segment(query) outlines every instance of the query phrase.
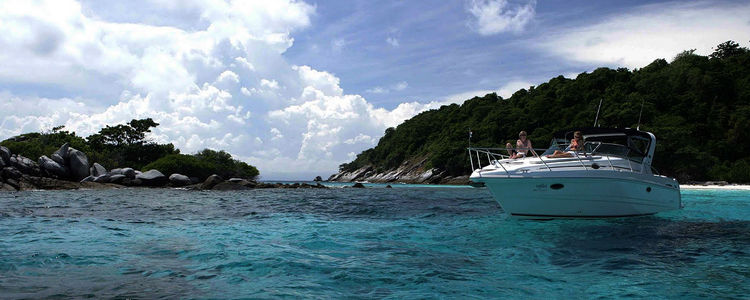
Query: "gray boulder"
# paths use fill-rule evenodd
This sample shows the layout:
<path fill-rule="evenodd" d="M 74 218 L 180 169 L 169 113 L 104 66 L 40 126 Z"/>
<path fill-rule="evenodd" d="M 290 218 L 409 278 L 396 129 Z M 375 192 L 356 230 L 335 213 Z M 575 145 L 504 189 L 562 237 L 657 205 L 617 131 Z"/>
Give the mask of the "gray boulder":
<path fill-rule="evenodd" d="M 169 179 L 158 170 L 153 169 L 146 172 L 136 175 L 136 179 L 140 180 L 142 183 L 142 185 L 151 186 L 162 186 L 167 183 Z"/>
<path fill-rule="evenodd" d="M 93 180 L 93 182 L 102 183 L 108 183 L 110 180 L 110 176 L 107 174 L 103 174 L 99 176 L 96 176 Z M 89 175 L 92 176 L 94 175 Z"/>
<path fill-rule="evenodd" d="M 62 156 L 56 152 L 52 154 L 50 158 L 54 161 L 61 165 L 62 166 L 66 166 L 67 164 Z"/>
<path fill-rule="evenodd" d="M 201 189 L 211 189 L 218 184 L 224 181 L 223 180 L 219 175 L 214 174 L 210 176 L 201 184 Z"/>
<path fill-rule="evenodd" d="M 212 187 L 212 190 L 226 191 L 229 190 L 247 190 L 252 188 L 248 187 L 236 182 L 234 182 L 224 181 L 217 184 Z"/>
<path fill-rule="evenodd" d="M 15 168 L 11 167 L 6 167 L 2 169 L 2 177 L 6 179 L 17 179 L 21 177 L 22 173 Z"/>
<path fill-rule="evenodd" d="M 188 177 L 184 175 L 175 173 L 169 176 L 170 185 L 179 187 L 188 185 L 192 183 L 189 177 Z"/>
<path fill-rule="evenodd" d="M 89 169 L 91 177 L 92 176 L 97 177 L 107 174 L 107 172 L 105 168 L 99 164 L 98 163 L 94 163 L 92 167 Z"/>
<path fill-rule="evenodd" d="M 14 167 L 24 174 L 35 175 L 39 175 L 40 171 L 38 164 L 31 160 L 23 156 L 14 154 L 10 158 L 10 166 Z"/>
<path fill-rule="evenodd" d="M 84 178 L 90 175 L 89 168 L 89 164 L 87 156 L 82 152 L 71 147 L 69 147 L 68 152 L 69 169 L 73 178 L 79 180 Z"/>
<path fill-rule="evenodd" d="M 124 175 L 119 174 L 115 175 L 111 175 L 109 178 L 109 182 L 112 183 L 121 184 L 127 177 Z"/>
<path fill-rule="evenodd" d="M 48 173 L 59 178 L 64 178 L 68 177 L 68 172 L 67 168 L 46 156 L 41 156 L 38 161 L 40 168 L 44 170 Z"/>
<path fill-rule="evenodd" d="M 127 167 L 129 168 L 124 168 L 120 169 L 120 173 L 118 174 L 122 175 L 126 176 L 126 177 L 131 179 L 135 179 L 136 175 L 136 171 L 134 169 Z"/>
<path fill-rule="evenodd" d="M 57 151 L 54 152 L 53 156 L 56 154 L 58 156 L 63 160 L 62 164 L 66 164 L 69 157 L 69 145 L 68 143 L 64 143 Z"/>
<path fill-rule="evenodd" d="M 7 147 L 1 146 L 0 147 L 0 161 L 1 159 L 4 163 L 4 165 L 9 165 L 10 163 L 11 152 L 10 151 Z"/>
<path fill-rule="evenodd" d="M 95 178 L 94 176 L 90 176 L 90 175 L 86 177 L 79 181 L 83 183 L 84 182 L 93 182 Z"/>

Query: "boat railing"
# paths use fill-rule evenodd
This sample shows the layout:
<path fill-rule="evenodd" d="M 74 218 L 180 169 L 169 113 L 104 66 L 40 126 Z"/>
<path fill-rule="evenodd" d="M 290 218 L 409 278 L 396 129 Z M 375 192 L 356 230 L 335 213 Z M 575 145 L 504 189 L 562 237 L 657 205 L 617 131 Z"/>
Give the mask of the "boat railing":
<path fill-rule="evenodd" d="M 636 172 L 632 164 L 633 159 L 629 156 L 630 150 L 625 148 L 623 153 L 619 154 L 600 152 L 602 145 L 609 145 L 605 143 L 595 142 L 586 142 L 583 151 L 572 151 L 573 155 L 568 158 L 574 159 L 579 163 L 584 170 L 597 169 L 599 167 L 588 167 L 584 161 L 592 158 L 596 156 L 606 159 L 609 165 L 610 170 L 614 170 L 617 168 L 623 169 L 620 165 L 616 167 L 612 160 L 614 158 L 627 161 L 628 165 L 625 169 L 631 172 Z M 506 174 L 510 175 L 508 169 L 503 165 L 502 161 L 511 157 L 503 152 L 507 153 L 507 148 L 485 148 L 469 147 L 468 150 L 472 170 L 482 169 L 483 167 L 491 165 L 498 167 L 504 170 Z M 544 148 L 535 148 L 528 151 L 543 164 L 548 171 L 553 171 L 549 164 L 560 162 L 559 158 L 551 158 L 538 154 L 551 150 Z M 641 167 L 641 173 L 645 169 Z"/>

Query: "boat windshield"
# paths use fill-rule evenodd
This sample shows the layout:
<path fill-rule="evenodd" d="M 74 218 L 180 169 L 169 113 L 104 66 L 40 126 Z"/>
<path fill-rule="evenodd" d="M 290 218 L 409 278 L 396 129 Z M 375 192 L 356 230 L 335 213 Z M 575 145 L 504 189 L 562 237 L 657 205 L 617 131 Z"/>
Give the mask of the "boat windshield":
<path fill-rule="evenodd" d="M 584 146 L 585 152 L 594 155 L 607 155 L 625 157 L 637 162 L 641 162 L 648 152 L 650 141 L 639 137 L 629 136 L 623 134 L 607 135 L 584 135 Z M 548 155 L 553 154 L 555 150 L 567 151 L 569 147 L 569 141 L 561 139 L 553 139 L 549 148 L 545 151 L 543 155 Z"/>

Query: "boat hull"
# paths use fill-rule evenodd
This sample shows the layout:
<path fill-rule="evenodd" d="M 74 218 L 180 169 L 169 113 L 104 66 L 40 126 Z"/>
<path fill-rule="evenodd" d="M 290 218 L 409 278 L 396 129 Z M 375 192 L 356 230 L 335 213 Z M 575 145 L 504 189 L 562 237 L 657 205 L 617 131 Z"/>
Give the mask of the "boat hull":
<path fill-rule="evenodd" d="M 483 182 L 493 195 L 504 211 L 515 217 L 528 218 L 603 218 L 647 215 L 681 208 L 681 201 L 678 184 L 671 178 L 644 174 L 644 178 L 631 177 L 627 178 L 600 176 L 577 177 L 563 176 L 554 176 L 490 177 L 472 178 L 473 181 Z"/>

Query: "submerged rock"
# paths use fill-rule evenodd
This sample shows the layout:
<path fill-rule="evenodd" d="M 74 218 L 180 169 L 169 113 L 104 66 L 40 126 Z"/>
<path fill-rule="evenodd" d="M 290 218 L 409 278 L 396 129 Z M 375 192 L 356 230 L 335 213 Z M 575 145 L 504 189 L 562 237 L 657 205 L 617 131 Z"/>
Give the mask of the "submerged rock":
<path fill-rule="evenodd" d="M 358 182 L 356 183 L 351 187 L 356 188 L 365 188 L 365 186 L 361 183 Z"/>

